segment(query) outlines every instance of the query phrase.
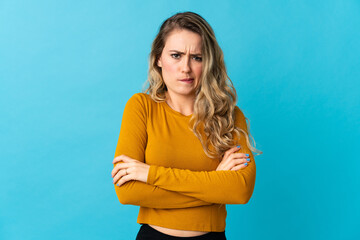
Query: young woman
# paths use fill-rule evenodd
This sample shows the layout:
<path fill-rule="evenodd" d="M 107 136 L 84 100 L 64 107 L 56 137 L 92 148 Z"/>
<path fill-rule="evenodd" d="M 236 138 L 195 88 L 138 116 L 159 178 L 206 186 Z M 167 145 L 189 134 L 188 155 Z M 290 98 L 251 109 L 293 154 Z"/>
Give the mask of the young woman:
<path fill-rule="evenodd" d="M 245 117 L 236 104 L 236 93 L 232 83 L 227 75 L 222 51 L 217 42 L 212 28 L 200 15 L 190 12 L 183 12 L 175 15 L 164 21 L 152 45 L 147 89 L 142 93 L 134 94 L 128 101 L 124 110 L 120 134 L 115 154 L 112 176 L 120 203 L 140 206 L 137 222 L 142 225 L 136 239 L 177 239 L 181 237 L 189 239 L 225 239 L 226 204 L 246 204 L 252 195 L 255 183 L 256 166 L 252 152 L 261 153 L 252 146 L 249 140 L 249 131 Z"/>

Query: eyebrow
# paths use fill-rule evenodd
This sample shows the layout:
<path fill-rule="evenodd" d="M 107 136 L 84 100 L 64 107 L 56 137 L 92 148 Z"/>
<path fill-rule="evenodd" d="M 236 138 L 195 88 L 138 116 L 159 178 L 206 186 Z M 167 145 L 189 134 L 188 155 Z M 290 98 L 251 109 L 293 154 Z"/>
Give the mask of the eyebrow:
<path fill-rule="evenodd" d="M 175 52 L 180 54 L 184 54 L 186 53 L 176 50 L 169 50 L 169 52 Z M 194 54 L 189 54 L 192 55 L 201 55 L 201 53 L 192 53 Z"/>

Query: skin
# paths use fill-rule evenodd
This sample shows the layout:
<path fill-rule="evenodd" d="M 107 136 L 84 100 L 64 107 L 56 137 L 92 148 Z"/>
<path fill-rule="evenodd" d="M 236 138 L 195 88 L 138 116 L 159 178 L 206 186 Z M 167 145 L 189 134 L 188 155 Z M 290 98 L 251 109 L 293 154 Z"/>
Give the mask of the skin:
<path fill-rule="evenodd" d="M 161 55 L 158 60 L 157 65 L 161 67 L 163 79 L 167 87 L 166 101 L 170 107 L 184 115 L 192 115 L 195 98 L 195 92 L 199 85 L 202 72 L 202 59 L 201 54 L 202 42 L 201 37 L 197 34 L 187 30 L 177 30 L 177 29 L 170 33 L 167 39 Z M 189 78 L 194 79 L 192 83 L 183 82 L 179 80 Z"/>
<path fill-rule="evenodd" d="M 159 67 L 161 67 L 163 79 L 167 87 L 166 101 L 169 106 L 175 110 L 186 116 L 192 114 L 195 98 L 195 94 L 196 90 L 199 86 L 202 69 L 201 49 L 202 45 L 201 36 L 188 30 L 180 30 L 176 29 L 171 32 L 167 38 L 161 55 L 157 63 Z M 111 173 L 113 179 L 113 183 L 120 186 L 128 181 L 134 180 L 146 183 L 147 181 L 150 165 L 131 158 L 125 155 L 121 155 L 114 158 L 113 164 L 116 164 Z M 250 161 L 249 157 L 242 153 L 236 153 L 239 149 L 237 146 L 228 150 L 224 155 L 216 171 L 234 170 L 239 170 L 246 167 L 246 163 Z M 208 232 L 198 231 L 190 231 L 171 229 L 153 225 L 149 225 L 159 231 L 172 236 L 187 237 L 203 235 Z M 191 78 L 194 80 L 191 83 L 179 81 L 185 78 Z"/>

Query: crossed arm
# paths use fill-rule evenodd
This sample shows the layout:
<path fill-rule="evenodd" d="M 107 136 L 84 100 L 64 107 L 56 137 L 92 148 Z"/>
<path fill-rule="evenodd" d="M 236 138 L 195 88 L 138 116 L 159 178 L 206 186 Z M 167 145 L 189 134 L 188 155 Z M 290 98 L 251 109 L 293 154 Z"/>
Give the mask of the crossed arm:
<path fill-rule="evenodd" d="M 152 208 L 185 208 L 202 206 L 215 204 L 242 204 L 247 202 L 250 198 L 254 189 L 255 179 L 255 164 L 253 156 L 246 145 L 245 138 L 241 137 L 238 142 L 242 147 L 241 152 L 249 154 L 251 160 L 246 168 L 237 170 L 217 171 L 193 171 L 185 169 L 180 169 L 151 165 L 148 170 L 148 174 L 143 181 L 128 181 L 119 186 L 115 185 L 115 190 L 121 204 L 128 204 Z M 144 158 L 147 135 L 146 130 L 146 112 L 143 101 L 139 96 L 134 95 L 127 103 L 124 111 L 121 129 L 118 142 L 116 149 L 115 156 L 125 155 L 144 164 Z M 246 124 L 245 119 L 241 112 L 237 113 L 237 124 L 246 131 Z"/>

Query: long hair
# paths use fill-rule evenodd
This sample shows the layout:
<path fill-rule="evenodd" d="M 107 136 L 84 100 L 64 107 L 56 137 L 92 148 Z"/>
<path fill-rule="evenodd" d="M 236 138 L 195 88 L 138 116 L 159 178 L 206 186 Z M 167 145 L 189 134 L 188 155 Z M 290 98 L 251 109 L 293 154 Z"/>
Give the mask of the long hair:
<path fill-rule="evenodd" d="M 235 126 L 235 109 L 237 98 L 237 94 L 232 82 L 228 76 L 225 66 L 223 52 L 218 44 L 213 30 L 206 20 L 196 13 L 190 12 L 182 12 L 174 15 L 163 22 L 157 35 L 153 41 L 149 59 L 148 80 L 144 83 L 149 85 L 144 92 L 149 94 L 152 99 L 157 102 L 165 101 L 167 88 L 162 78 L 161 68 L 156 64 L 161 55 L 168 35 L 174 30 L 179 29 L 183 29 L 191 31 L 200 35 L 202 40 L 202 64 L 203 68 L 198 89 L 197 87 L 193 114 L 189 122 L 190 128 L 200 141 L 207 156 L 213 158 L 220 158 L 229 148 L 234 147 L 234 133 L 239 137 L 241 131 L 245 136 L 247 145 L 252 152 L 262 153 L 251 145 L 249 138 L 249 124 L 247 123 L 248 132 Z M 254 145 L 255 147 L 255 142 L 252 138 Z"/>

